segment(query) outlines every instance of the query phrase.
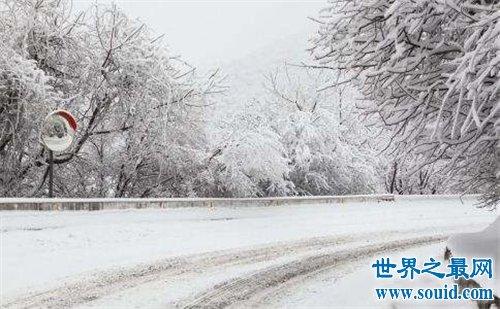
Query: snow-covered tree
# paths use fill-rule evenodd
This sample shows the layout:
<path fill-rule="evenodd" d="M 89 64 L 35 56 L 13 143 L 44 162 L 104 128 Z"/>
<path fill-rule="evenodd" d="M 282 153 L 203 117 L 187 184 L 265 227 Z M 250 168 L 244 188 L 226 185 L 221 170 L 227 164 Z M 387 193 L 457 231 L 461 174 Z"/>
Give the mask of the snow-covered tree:
<path fill-rule="evenodd" d="M 396 145 L 397 155 L 403 162 L 405 157 L 418 156 L 410 170 L 415 173 L 440 161 L 440 169 L 432 172 L 461 177 L 460 186 L 464 192 L 483 192 L 488 194 L 493 202 L 499 198 L 498 178 L 495 180 L 495 166 L 499 161 L 498 152 L 495 157 L 495 146 L 500 136 L 499 109 L 499 81 L 500 61 L 498 44 L 500 35 L 499 30 L 500 6 L 498 0 L 451 0 L 447 1 L 427 0 L 420 1 L 398 0 L 387 1 L 377 0 L 331 0 L 329 7 L 323 10 L 319 19 L 320 27 L 314 43 L 313 51 L 319 67 L 342 72 L 345 79 L 334 84 L 336 85 L 356 79 L 367 103 L 358 105 L 392 130 L 392 144 Z"/>
<path fill-rule="evenodd" d="M 235 111 L 230 112 L 216 113 L 217 127 L 211 132 L 212 150 L 206 164 L 208 168 L 200 179 L 199 186 L 209 190 L 203 195 L 218 196 L 264 196 L 287 195 L 320 195 L 370 193 L 382 189 L 379 168 L 383 163 L 377 159 L 377 154 L 371 139 L 378 131 L 371 130 L 364 125 L 353 105 L 344 101 L 353 99 L 354 89 L 344 87 L 320 92 L 317 88 L 331 80 L 325 72 L 290 66 L 284 66 L 265 76 L 264 86 L 267 93 L 258 99 L 252 100 Z"/>
<path fill-rule="evenodd" d="M 279 135 L 290 162 L 290 179 L 294 184 L 294 188 L 297 194 L 314 195 L 370 193 L 377 190 L 378 175 L 377 166 L 381 163 L 376 158 L 375 148 L 370 140 L 377 132 L 371 130 L 364 125 L 352 103 L 355 99 L 355 93 L 352 88 L 342 87 L 325 91 L 317 91 L 321 86 L 331 81 L 326 72 L 289 66 L 286 66 L 267 76 L 266 86 L 269 91 L 268 109 L 273 111 L 268 120 L 273 128 Z"/>
<path fill-rule="evenodd" d="M 253 100 L 238 110 L 230 113 L 225 112 L 218 122 L 217 126 L 211 134 L 212 138 L 211 154 L 206 161 L 207 168 L 200 180 L 199 187 L 206 188 L 204 194 L 210 196 L 242 197 L 269 196 L 280 196 L 293 194 L 293 185 L 289 179 L 289 164 L 286 152 L 276 131 L 271 127 L 262 101 Z"/>
<path fill-rule="evenodd" d="M 397 194 L 427 194 L 460 193 L 453 190 L 454 180 L 446 177 L 442 177 L 438 172 L 442 167 L 443 162 L 439 161 L 432 164 L 421 169 L 415 173 L 411 173 L 411 170 L 407 170 L 411 167 L 411 162 L 400 162 L 397 158 L 393 158 L 391 164 L 388 164 L 388 170 L 386 171 L 385 186 L 387 192 Z M 411 157 L 410 160 L 419 160 L 419 157 Z"/>
<path fill-rule="evenodd" d="M 206 144 L 199 141 L 203 138 L 202 105 L 210 104 L 211 95 L 221 91 L 216 73 L 203 82 L 195 76 L 195 70 L 179 59 L 170 56 L 160 39 L 144 25 L 132 20 L 115 7 L 93 6 L 91 10 L 77 15 L 71 12 L 71 1 L 49 0 L 2 0 L 0 14 L 0 116 L 1 124 L 0 141 L 1 181 L 0 196 L 30 196 L 43 194 L 43 185 L 47 177 L 47 155 L 39 141 L 39 126 L 48 112 L 58 107 L 69 109 L 78 118 L 79 128 L 74 145 L 66 153 L 58 153 L 55 158 L 56 172 L 55 191 L 58 195 L 73 196 L 123 196 L 188 195 L 190 178 L 196 175 L 191 170 L 204 155 Z"/>

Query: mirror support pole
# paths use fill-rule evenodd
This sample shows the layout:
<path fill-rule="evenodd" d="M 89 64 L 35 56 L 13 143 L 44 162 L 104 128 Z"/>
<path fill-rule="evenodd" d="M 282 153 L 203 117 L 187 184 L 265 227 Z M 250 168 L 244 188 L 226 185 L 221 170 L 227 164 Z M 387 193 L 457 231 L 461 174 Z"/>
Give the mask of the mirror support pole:
<path fill-rule="evenodd" d="M 53 171 L 54 167 L 53 160 L 53 151 L 51 150 L 49 150 L 49 198 L 52 198 L 53 196 Z"/>

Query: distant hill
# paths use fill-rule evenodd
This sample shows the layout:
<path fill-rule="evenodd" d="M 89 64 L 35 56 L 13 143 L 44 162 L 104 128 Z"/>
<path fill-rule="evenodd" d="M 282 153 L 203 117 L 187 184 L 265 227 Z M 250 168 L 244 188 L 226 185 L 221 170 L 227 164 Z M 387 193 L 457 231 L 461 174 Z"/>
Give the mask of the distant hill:
<path fill-rule="evenodd" d="M 223 65 L 222 70 L 227 76 L 227 81 L 230 87 L 227 97 L 231 104 L 238 104 L 235 102 L 243 102 L 248 101 L 255 97 L 260 97 L 263 93 L 263 89 L 262 84 L 264 80 L 264 75 L 275 70 L 278 67 L 286 63 L 293 63 L 298 64 L 304 61 L 309 61 L 310 59 L 307 49 L 309 45 L 308 39 L 311 35 L 304 33 L 301 33 L 280 38 L 272 45 L 265 46 L 248 54 L 237 60 Z"/>

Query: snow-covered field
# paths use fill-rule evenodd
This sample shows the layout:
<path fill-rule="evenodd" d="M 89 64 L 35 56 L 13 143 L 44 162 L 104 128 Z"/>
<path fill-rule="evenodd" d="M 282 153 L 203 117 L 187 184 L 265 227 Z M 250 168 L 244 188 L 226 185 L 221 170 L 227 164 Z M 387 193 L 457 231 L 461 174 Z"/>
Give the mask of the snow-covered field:
<path fill-rule="evenodd" d="M 228 305 L 297 306 L 388 306 L 373 299 L 374 273 L 369 266 L 375 257 L 413 252 L 417 255 L 441 257 L 446 239 L 449 234 L 481 230 L 494 220 L 498 213 L 474 208 L 475 200 L 444 199 L 399 199 L 395 202 L 374 202 L 339 204 L 290 205 L 271 207 L 237 207 L 108 210 L 93 212 L 57 212 L 1 211 L 1 293 L 3 306 L 15 308 L 28 306 L 141 307 L 160 307 L 212 305 L 219 307 Z"/>

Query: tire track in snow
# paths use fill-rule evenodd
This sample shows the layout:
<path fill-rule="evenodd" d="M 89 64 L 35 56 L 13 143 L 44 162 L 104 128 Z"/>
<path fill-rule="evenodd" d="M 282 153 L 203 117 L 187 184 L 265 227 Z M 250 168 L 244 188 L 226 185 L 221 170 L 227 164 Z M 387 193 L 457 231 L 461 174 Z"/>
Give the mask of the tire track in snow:
<path fill-rule="evenodd" d="M 438 236 L 428 236 L 395 240 L 361 246 L 349 249 L 339 250 L 327 253 L 316 254 L 277 266 L 273 266 L 246 276 L 235 278 L 214 286 L 214 287 L 202 293 L 197 295 L 192 299 L 184 300 L 177 303 L 177 307 L 190 308 L 222 308 L 234 305 L 240 305 L 246 302 L 251 302 L 253 297 L 263 293 L 267 290 L 273 289 L 292 280 L 300 279 L 301 277 L 312 276 L 320 271 L 330 269 L 342 264 L 350 263 L 363 258 L 367 258 L 376 254 L 391 251 L 397 251 L 417 246 L 434 243 L 445 240 L 448 236 L 444 235 Z"/>
<path fill-rule="evenodd" d="M 4 302 L 1 308 L 37 308 L 41 307 L 64 308 L 88 303 L 108 295 L 164 278 L 172 278 L 189 273 L 198 272 L 208 269 L 230 265 L 241 265 L 273 260 L 285 256 L 328 248 L 350 243 L 387 238 L 409 234 L 428 232 L 425 228 L 403 231 L 388 231 L 375 234 L 371 233 L 362 233 L 354 235 L 344 235 L 309 238 L 290 242 L 279 242 L 268 245 L 260 245 L 249 248 L 241 248 L 168 258 L 153 263 L 141 264 L 133 267 L 104 272 L 75 278 L 76 282 L 67 283 L 59 287 L 46 291 L 33 293 L 17 299 Z"/>
<path fill-rule="evenodd" d="M 53 308 L 73 306 L 90 302 L 106 295 L 166 277 L 173 277 L 188 273 L 221 266 L 254 263 L 274 259 L 287 255 L 347 243 L 366 236 L 366 235 L 350 236 L 320 237 L 290 242 L 281 242 L 265 246 L 260 246 L 249 249 L 232 249 L 186 256 L 174 257 L 148 264 L 144 264 L 130 268 L 100 273 L 96 275 L 81 278 L 78 282 L 72 283 L 47 291 L 32 294 L 16 300 L 2 304 L 3 308 L 20 308 L 49 307 Z"/>

